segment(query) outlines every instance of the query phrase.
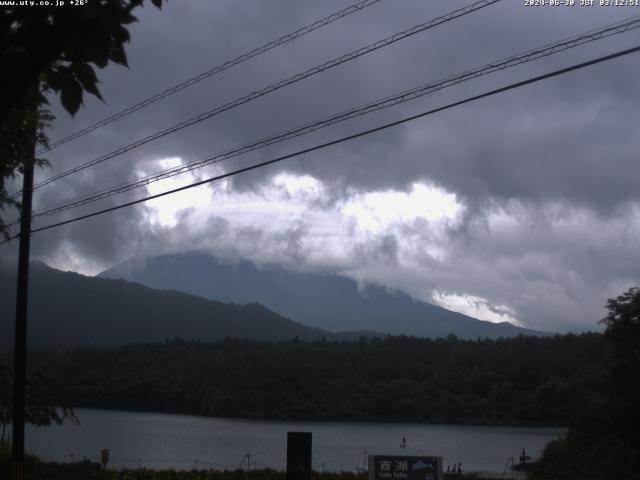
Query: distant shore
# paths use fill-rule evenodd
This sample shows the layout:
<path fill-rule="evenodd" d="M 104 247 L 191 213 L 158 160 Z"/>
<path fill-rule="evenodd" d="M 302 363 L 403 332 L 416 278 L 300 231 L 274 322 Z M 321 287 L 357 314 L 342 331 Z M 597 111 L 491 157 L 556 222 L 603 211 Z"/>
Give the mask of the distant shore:
<path fill-rule="evenodd" d="M 302 418 L 282 416 L 265 417 L 249 416 L 222 416 L 144 409 L 128 409 L 74 405 L 73 410 L 88 410 L 118 412 L 125 412 L 145 414 L 160 414 L 207 418 L 211 419 L 262 422 L 320 423 L 387 424 L 414 424 L 428 426 L 457 426 L 480 427 L 532 428 L 567 429 L 568 425 L 554 423 L 525 421 L 514 423 L 471 421 L 467 419 L 439 421 L 430 421 L 418 418 L 414 419 L 402 417 L 397 419 L 391 418 L 332 418 L 328 419 L 321 417 Z"/>

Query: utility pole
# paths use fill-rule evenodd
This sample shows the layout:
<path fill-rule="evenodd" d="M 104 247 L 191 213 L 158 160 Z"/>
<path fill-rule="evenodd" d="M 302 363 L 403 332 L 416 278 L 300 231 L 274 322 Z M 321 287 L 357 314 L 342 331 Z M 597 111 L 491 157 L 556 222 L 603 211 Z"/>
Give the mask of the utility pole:
<path fill-rule="evenodd" d="M 26 118 L 32 122 L 28 127 L 31 133 L 28 155 L 23 164 L 23 181 L 20 226 L 18 270 L 16 306 L 16 318 L 14 352 L 14 375 L 12 425 L 12 470 L 13 480 L 23 480 L 25 429 L 26 385 L 26 365 L 27 317 L 31 224 L 33 184 L 37 127 L 38 117 L 37 97 L 39 88 L 36 82 L 34 89 L 30 94 L 31 103 Z"/>

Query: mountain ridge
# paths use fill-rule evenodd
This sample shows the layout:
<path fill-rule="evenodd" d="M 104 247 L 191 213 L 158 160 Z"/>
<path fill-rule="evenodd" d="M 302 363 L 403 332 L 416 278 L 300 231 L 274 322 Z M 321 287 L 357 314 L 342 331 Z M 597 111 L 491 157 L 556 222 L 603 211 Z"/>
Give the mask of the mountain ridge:
<path fill-rule="evenodd" d="M 174 338 L 189 340 L 214 341 L 229 337 L 256 340 L 286 340 L 291 339 L 312 340 L 322 338 L 339 338 L 329 332 L 299 324 L 280 315 L 255 302 L 242 305 L 213 301 L 175 290 L 158 290 L 123 280 L 89 277 L 73 272 L 65 272 L 52 268 L 41 262 L 33 262 L 31 266 L 29 300 L 29 348 L 66 348 L 82 346 L 109 346 L 140 342 L 163 341 Z M 0 303 L 0 337 L 10 339 L 15 312 L 13 300 Z M 0 268 L 0 289 L 8 299 L 15 298 L 16 282 L 12 271 Z M 344 333 L 341 337 L 358 337 Z"/>
<path fill-rule="evenodd" d="M 120 278 L 157 288 L 171 288 L 207 298 L 228 302 L 245 303 L 249 301 L 257 302 L 286 317 L 305 325 L 333 332 L 366 330 L 384 334 L 426 337 L 443 337 L 452 334 L 464 339 L 512 337 L 519 335 L 547 335 L 547 333 L 522 328 L 506 322 L 496 323 L 480 320 L 415 299 L 404 293 L 387 289 L 381 285 L 369 284 L 362 288 L 353 280 L 337 275 L 294 272 L 275 266 L 259 266 L 247 260 L 231 262 L 199 252 L 130 259 L 97 275 L 101 278 Z"/>

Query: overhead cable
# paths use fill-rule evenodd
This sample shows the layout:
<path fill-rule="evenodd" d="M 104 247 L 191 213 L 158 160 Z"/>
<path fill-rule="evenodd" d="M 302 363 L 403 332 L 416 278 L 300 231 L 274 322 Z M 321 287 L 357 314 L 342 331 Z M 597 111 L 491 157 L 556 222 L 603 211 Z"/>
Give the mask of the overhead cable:
<path fill-rule="evenodd" d="M 337 20 L 362 10 L 382 0 L 363 0 L 290 33 L 225 62 L 154 95 L 69 135 L 51 143 L 47 148 L 40 149 L 37 154 L 44 153 L 85 135 L 97 129 L 129 115 L 158 101 L 181 91 L 201 81 L 224 71 L 232 67 L 287 43 L 293 40 L 304 36 Z"/>
<path fill-rule="evenodd" d="M 34 213 L 33 218 L 37 217 L 56 214 L 73 208 L 104 199 L 165 179 L 192 171 L 213 164 L 268 146 L 301 136 L 326 127 L 376 111 L 394 106 L 488 74 L 562 52 L 575 47 L 635 29 L 640 27 L 640 15 L 626 20 L 562 40 L 490 63 L 438 81 L 429 83 L 415 88 L 332 116 L 318 121 L 294 128 L 260 140 L 201 158 L 188 164 L 164 170 L 131 183 L 122 184 L 70 201 L 60 203 Z"/>
<path fill-rule="evenodd" d="M 51 229 L 125 208 L 220 180 L 280 162 L 284 160 L 302 155 L 374 133 L 430 115 L 462 105 L 537 82 L 591 66 L 640 51 L 640 46 L 631 48 L 557 70 L 480 94 L 408 117 L 351 135 L 262 162 L 242 168 L 164 192 L 86 214 L 31 230 L 29 233 L 35 233 Z M 0 243 L 5 243 L 21 236 L 19 234 Z"/>
<path fill-rule="evenodd" d="M 89 161 L 41 181 L 33 185 L 35 190 L 60 179 L 118 156 L 146 144 L 201 122 L 219 114 L 302 80 L 362 56 L 439 25 L 469 14 L 502 0 L 479 0 L 451 12 L 392 35 L 369 45 L 350 52 L 339 57 L 270 85 L 260 90 L 256 91 L 184 121 L 173 126 L 157 132 Z M 19 191 L 12 198 L 19 196 Z"/>

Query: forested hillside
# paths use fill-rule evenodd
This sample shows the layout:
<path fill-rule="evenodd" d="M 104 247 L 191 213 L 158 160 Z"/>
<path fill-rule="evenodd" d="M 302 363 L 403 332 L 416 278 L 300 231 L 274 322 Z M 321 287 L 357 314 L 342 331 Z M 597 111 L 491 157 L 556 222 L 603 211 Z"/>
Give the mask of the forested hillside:
<path fill-rule="evenodd" d="M 210 341 L 221 340 L 226 337 L 247 338 L 256 340 L 314 339 L 333 334 L 306 326 L 283 317 L 258 304 L 237 305 L 213 301 L 176 291 L 161 291 L 124 281 L 89 277 L 71 272 L 63 272 L 49 267 L 42 263 L 33 262 L 31 266 L 29 293 L 29 344 L 31 348 L 119 345 L 141 342 L 159 342 L 176 337 Z M 0 338 L 11 338 L 15 313 L 15 276 L 5 269 L 0 268 L 0 289 L 9 301 L 0 302 Z"/>
<path fill-rule="evenodd" d="M 194 414 L 227 417 L 290 419 L 404 421 L 505 424 L 561 425 L 591 400 L 594 380 L 598 378 L 605 352 L 603 337 L 597 333 L 543 338 L 527 337 L 497 340 L 463 341 L 453 337 L 435 340 L 400 337 L 348 343 L 318 341 L 309 343 L 294 341 L 277 343 L 230 340 L 213 343 L 186 342 L 178 340 L 162 343 L 133 345 L 116 348 L 80 349 L 67 352 L 40 352 L 32 356 L 31 365 L 45 371 L 59 389 L 64 401 L 74 406 Z"/>

